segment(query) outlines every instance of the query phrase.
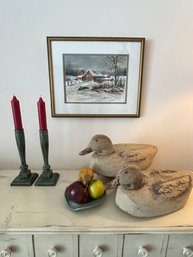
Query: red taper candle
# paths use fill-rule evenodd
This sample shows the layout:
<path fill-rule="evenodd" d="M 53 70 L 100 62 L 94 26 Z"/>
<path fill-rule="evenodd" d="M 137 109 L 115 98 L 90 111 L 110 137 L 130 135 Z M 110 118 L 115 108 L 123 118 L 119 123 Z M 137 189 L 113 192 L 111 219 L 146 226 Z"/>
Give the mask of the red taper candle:
<path fill-rule="evenodd" d="M 45 103 L 41 97 L 40 97 L 38 102 L 37 103 L 38 111 L 39 123 L 39 127 L 40 131 L 46 131 L 47 129 L 46 115 L 45 104 Z"/>
<path fill-rule="evenodd" d="M 18 131 L 23 129 L 21 117 L 20 106 L 18 99 L 14 96 L 13 97 L 13 98 L 11 102 L 13 117 L 14 121 L 15 129 L 16 130 Z"/>

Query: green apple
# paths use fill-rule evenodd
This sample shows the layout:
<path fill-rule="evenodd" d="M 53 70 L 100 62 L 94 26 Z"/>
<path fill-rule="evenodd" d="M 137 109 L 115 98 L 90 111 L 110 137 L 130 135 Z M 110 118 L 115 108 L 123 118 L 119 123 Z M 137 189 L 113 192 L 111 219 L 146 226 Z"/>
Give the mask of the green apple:
<path fill-rule="evenodd" d="M 90 196 L 95 199 L 99 198 L 100 197 L 104 194 L 105 187 L 103 183 L 100 179 L 94 179 L 91 183 L 88 188 Z"/>

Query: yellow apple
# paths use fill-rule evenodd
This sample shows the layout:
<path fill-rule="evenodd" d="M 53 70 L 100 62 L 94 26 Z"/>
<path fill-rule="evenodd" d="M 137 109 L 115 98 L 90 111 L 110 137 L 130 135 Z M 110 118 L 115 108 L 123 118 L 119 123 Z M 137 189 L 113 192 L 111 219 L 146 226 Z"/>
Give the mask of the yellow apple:
<path fill-rule="evenodd" d="M 91 183 L 88 188 L 90 196 L 95 199 L 96 199 L 100 197 L 104 194 L 105 188 L 105 187 L 103 183 L 100 179 L 94 179 Z"/>

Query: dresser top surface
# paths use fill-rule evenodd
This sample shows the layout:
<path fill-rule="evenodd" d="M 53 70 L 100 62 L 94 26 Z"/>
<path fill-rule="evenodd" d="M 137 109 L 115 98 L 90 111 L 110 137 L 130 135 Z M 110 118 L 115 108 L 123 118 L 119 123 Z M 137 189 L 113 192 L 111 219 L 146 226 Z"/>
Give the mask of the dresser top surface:
<path fill-rule="evenodd" d="M 115 191 L 108 192 L 105 200 L 101 205 L 87 210 L 74 212 L 70 210 L 65 201 L 64 196 L 64 191 L 68 185 L 77 179 L 78 172 L 74 170 L 59 171 L 60 176 L 56 186 L 52 187 L 37 187 L 33 185 L 30 187 L 15 187 L 9 186 L 13 179 L 17 176 L 19 171 L 9 170 L 0 171 L 0 189 L 1 193 L 0 204 L 0 231 L 3 232 L 31 232 L 35 233 L 42 232 L 79 232 L 105 232 L 109 233 L 114 232 L 118 233 L 127 232 L 131 232 L 135 233 L 142 232 L 156 232 L 161 233 L 174 232 L 188 232 L 193 233 L 193 191 L 191 194 L 184 208 L 171 214 L 153 218 L 139 218 L 133 217 L 119 209 L 115 203 Z"/>

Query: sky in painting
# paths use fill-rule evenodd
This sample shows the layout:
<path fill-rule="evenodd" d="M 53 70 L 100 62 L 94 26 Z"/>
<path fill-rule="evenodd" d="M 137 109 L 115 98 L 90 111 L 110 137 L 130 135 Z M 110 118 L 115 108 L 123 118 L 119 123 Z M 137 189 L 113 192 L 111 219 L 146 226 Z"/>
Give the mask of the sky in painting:
<path fill-rule="evenodd" d="M 109 55 L 96 55 L 90 54 L 92 55 L 82 54 L 64 54 L 63 57 L 65 66 L 69 64 L 69 63 L 75 68 L 86 70 L 90 69 L 94 69 L 98 71 L 103 73 L 108 72 L 107 62 L 106 61 L 106 57 Z M 127 65 L 127 58 L 125 58 L 126 62 L 125 61 L 125 65 Z M 125 55 L 124 55 L 125 57 L 127 56 Z"/>

